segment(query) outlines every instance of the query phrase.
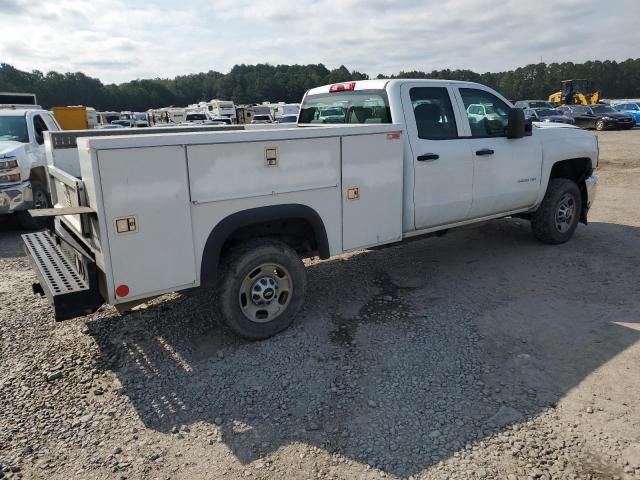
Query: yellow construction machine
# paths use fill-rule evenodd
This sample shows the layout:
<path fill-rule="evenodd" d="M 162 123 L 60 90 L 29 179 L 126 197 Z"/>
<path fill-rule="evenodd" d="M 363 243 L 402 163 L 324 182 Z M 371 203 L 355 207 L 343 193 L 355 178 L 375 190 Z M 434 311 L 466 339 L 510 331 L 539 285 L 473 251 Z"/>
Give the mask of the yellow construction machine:
<path fill-rule="evenodd" d="M 548 100 L 560 105 L 574 104 L 589 105 L 597 104 L 599 102 L 601 93 L 599 90 L 593 90 L 589 81 L 585 79 L 573 79 L 562 81 L 561 90 L 550 95 Z"/>

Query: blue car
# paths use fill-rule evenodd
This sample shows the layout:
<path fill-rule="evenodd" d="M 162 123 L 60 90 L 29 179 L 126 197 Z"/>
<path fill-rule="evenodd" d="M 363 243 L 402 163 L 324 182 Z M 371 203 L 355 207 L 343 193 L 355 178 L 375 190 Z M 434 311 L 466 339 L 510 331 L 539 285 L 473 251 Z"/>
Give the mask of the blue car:
<path fill-rule="evenodd" d="M 630 115 L 634 118 L 636 126 L 640 125 L 640 103 L 632 102 L 627 102 L 629 103 L 624 103 L 613 105 L 614 108 L 619 111 Z"/>

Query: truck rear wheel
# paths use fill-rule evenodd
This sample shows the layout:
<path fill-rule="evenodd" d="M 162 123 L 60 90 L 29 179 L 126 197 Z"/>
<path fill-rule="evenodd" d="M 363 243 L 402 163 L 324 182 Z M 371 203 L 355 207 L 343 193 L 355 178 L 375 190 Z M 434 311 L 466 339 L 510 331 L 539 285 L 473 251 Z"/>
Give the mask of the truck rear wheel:
<path fill-rule="evenodd" d="M 237 335 L 250 340 L 260 340 L 268 338 L 280 332 L 290 326 L 304 302 L 307 285 L 306 269 L 296 252 L 289 246 L 279 241 L 271 239 L 257 239 L 239 245 L 229 252 L 225 260 L 219 290 L 219 307 L 223 322 Z"/>
<path fill-rule="evenodd" d="M 581 193 L 576 183 L 568 179 L 556 178 L 550 180 L 545 196 L 539 208 L 533 215 L 531 221 L 534 236 L 543 243 L 552 244 L 559 244 L 564 243 L 570 239 L 578 225 L 581 214 L 582 204 Z"/>

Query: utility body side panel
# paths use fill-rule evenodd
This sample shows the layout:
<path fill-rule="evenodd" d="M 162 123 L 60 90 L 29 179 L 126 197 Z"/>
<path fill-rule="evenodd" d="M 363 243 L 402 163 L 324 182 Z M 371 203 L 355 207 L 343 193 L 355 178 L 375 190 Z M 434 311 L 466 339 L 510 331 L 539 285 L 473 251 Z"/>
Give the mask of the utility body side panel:
<path fill-rule="evenodd" d="M 201 265 L 207 240 L 217 224 L 235 213 L 267 206 L 301 205 L 312 210 L 322 219 L 331 256 L 343 252 L 341 194 L 342 190 L 341 143 L 346 139 L 356 139 L 352 156 L 367 154 L 370 162 L 362 162 L 362 169 L 370 168 L 382 158 L 386 166 L 376 171 L 390 177 L 384 180 L 393 185 L 393 195 L 398 198 L 392 219 L 387 213 L 372 224 L 359 224 L 373 233 L 357 247 L 387 238 L 391 241 L 399 238 L 401 217 L 401 181 L 402 141 L 386 141 L 387 133 L 394 132 L 397 139 L 399 128 L 395 125 L 375 126 L 284 130 L 178 134 L 77 139 L 81 173 L 85 188 L 87 205 L 96 211 L 89 238 L 84 239 L 95 253 L 96 263 L 104 273 L 107 301 L 112 304 L 125 303 L 200 285 Z M 119 285 L 128 285 L 129 295 L 117 297 L 116 290 Z M 380 232 L 375 222 L 398 231 L 392 235 Z M 132 231 L 118 231 L 119 223 L 132 225 Z M 387 166 L 397 165 L 398 175 L 393 178 Z M 375 148 L 362 148 L 369 140 L 376 144 Z M 365 182 L 373 179 L 366 174 Z"/>
<path fill-rule="evenodd" d="M 340 167 L 340 137 L 335 137 L 313 139 L 238 143 L 187 146 L 187 151 L 191 193 L 191 201 L 196 204 L 286 193 L 304 192 L 309 190 L 336 189 L 339 183 Z"/>
<path fill-rule="evenodd" d="M 315 211 L 321 218 L 326 231 L 331 256 L 342 254 L 342 229 L 340 209 L 340 188 L 316 189 L 303 192 L 283 193 L 275 195 L 257 196 L 227 201 L 221 201 L 198 204 L 192 204 L 192 214 L 196 262 L 199 267 L 202 263 L 204 250 L 209 236 L 217 225 L 223 220 L 236 213 L 266 207 L 284 205 L 303 205 Z M 203 280 L 198 275 L 198 285 Z"/>
<path fill-rule="evenodd" d="M 368 247 L 401 240 L 402 236 L 403 170 L 402 143 L 401 134 L 397 133 L 346 137 L 342 139 L 342 214 L 343 250 Z"/>
<path fill-rule="evenodd" d="M 106 150 L 99 151 L 97 157 L 102 185 L 106 235 L 108 240 L 113 283 L 110 287 L 115 291 L 119 285 L 128 285 L 129 292 L 125 299 L 115 298 L 116 302 L 133 300 L 161 293 L 169 289 L 178 289 L 196 285 L 196 273 L 189 202 L 189 191 L 184 148 L 179 146 L 165 146 L 153 148 Z"/>
<path fill-rule="evenodd" d="M 340 197 L 340 136 L 319 138 L 293 139 L 248 142 L 190 145 L 186 147 L 189 167 L 191 208 L 193 223 L 196 264 L 200 266 L 207 239 L 217 224 L 235 213 L 270 206 L 292 204 L 304 205 L 315 211 L 323 221 L 329 243 L 330 255 L 342 253 Z M 268 165 L 268 158 L 275 154 L 275 165 Z"/>

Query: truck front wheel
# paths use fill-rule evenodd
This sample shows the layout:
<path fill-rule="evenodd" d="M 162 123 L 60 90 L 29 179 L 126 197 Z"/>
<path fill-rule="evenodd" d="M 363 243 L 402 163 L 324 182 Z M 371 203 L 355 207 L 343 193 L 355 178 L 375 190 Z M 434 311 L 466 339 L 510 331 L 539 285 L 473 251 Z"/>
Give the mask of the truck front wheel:
<path fill-rule="evenodd" d="M 229 251 L 225 259 L 219 289 L 219 307 L 223 322 L 237 335 L 250 340 L 261 340 L 273 336 L 290 326 L 304 302 L 307 285 L 306 269 L 296 252 L 289 246 L 279 241 L 271 239 L 256 239 L 242 244 Z"/>
<path fill-rule="evenodd" d="M 31 181 L 33 200 L 33 209 L 41 209 L 50 208 L 50 203 L 48 194 L 42 183 L 35 181 Z M 18 213 L 18 220 L 21 227 L 28 230 L 36 230 L 49 226 L 50 218 L 33 218 L 28 211 L 23 211 Z"/>
<path fill-rule="evenodd" d="M 552 244 L 561 244 L 569 240 L 577 227 L 581 214 L 582 204 L 581 193 L 576 183 L 571 180 L 562 178 L 555 178 L 550 180 L 545 196 L 539 208 L 533 215 L 531 221 L 534 236 L 543 243 Z"/>

